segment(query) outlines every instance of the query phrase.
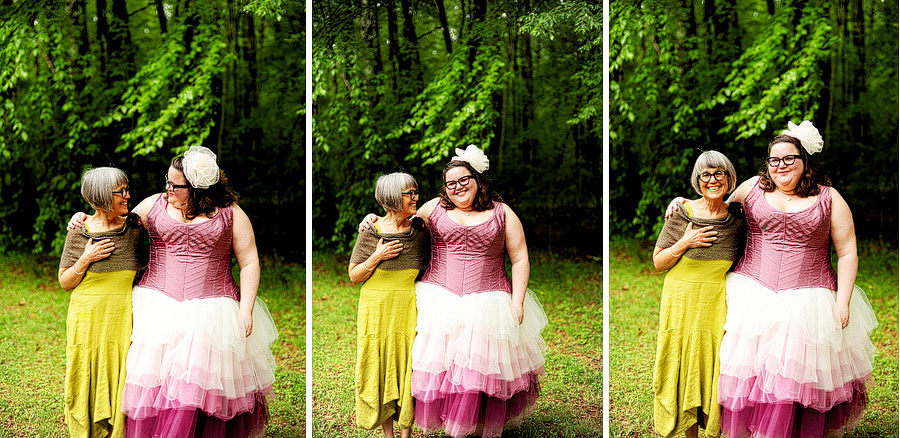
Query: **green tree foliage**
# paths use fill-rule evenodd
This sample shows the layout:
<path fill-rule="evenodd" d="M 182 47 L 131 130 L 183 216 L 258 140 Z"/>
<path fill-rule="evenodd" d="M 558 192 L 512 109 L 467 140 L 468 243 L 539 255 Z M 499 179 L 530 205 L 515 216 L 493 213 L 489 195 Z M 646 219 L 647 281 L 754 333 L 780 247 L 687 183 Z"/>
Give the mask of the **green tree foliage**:
<path fill-rule="evenodd" d="M 112 165 L 121 168 L 132 177 L 133 203 L 163 189 L 161 179 L 170 159 L 195 144 L 206 145 L 218 153 L 220 163 L 254 223 L 261 249 L 300 255 L 303 234 L 296 227 L 303 195 L 304 11 L 302 2 L 275 0 L 175 1 L 97 0 L 0 1 L 0 157 L 0 249 L 29 247 L 36 252 L 59 252 L 65 236 L 64 225 L 71 213 L 88 209 L 79 194 L 80 174 L 89 167 Z"/>
<path fill-rule="evenodd" d="M 654 237 L 661 226 L 663 209 L 674 196 L 694 197 L 688 180 L 693 162 L 701 150 L 716 149 L 726 154 L 735 164 L 741 181 L 760 172 L 769 140 L 787 127 L 787 121 L 812 120 L 825 138 L 825 150 L 817 156 L 830 179 L 851 206 L 860 235 L 896 242 L 897 208 L 897 36 L 898 7 L 894 3 L 862 0 L 831 2 L 814 0 L 748 1 L 727 2 L 719 0 L 658 0 L 638 2 L 613 2 L 610 19 L 611 169 L 611 222 L 618 232 L 632 232 L 645 237 Z"/>
<path fill-rule="evenodd" d="M 354 239 L 357 224 L 366 212 L 380 212 L 373 198 L 374 181 L 379 174 L 401 170 L 414 174 L 420 184 L 424 202 L 438 193 L 441 169 L 456 149 L 475 143 L 490 157 L 493 186 L 522 218 L 531 244 L 548 247 L 587 246 L 586 234 L 599 241 L 600 226 L 601 108 L 602 83 L 601 14 L 600 5 L 521 1 L 487 2 L 483 0 L 416 2 L 390 0 L 353 3 L 330 1 L 316 2 L 313 7 L 313 107 L 314 237 L 316 245 L 348 250 Z"/>

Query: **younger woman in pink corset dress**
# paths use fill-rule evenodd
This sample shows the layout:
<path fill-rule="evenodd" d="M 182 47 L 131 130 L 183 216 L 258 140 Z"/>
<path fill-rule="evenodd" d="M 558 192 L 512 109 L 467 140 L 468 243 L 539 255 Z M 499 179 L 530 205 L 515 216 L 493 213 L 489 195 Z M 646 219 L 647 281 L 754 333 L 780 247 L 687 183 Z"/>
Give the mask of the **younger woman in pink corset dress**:
<path fill-rule="evenodd" d="M 532 411 L 539 393 L 539 381 L 545 374 L 543 365 L 546 345 L 540 333 L 549 321 L 534 293 L 527 288 L 530 266 L 523 228 L 517 216 L 489 187 L 483 174 L 489 167 L 488 158 L 477 147 L 471 145 L 465 150 L 459 149 L 443 171 L 442 194 L 418 209 L 417 216 L 424 220 L 431 234 L 431 260 L 421 280 L 416 283 L 417 333 L 412 348 L 412 393 L 415 400 L 415 423 L 427 433 L 441 430 L 453 437 L 480 435 L 484 437 L 500 437 L 504 428 L 518 426 Z M 361 231 L 377 218 L 370 214 L 360 225 Z M 511 277 L 506 273 L 505 258 L 508 254 L 511 264 Z"/>
<path fill-rule="evenodd" d="M 148 437 L 263 437 L 267 414 L 266 404 L 272 396 L 275 362 L 269 346 L 278 336 L 273 320 L 264 303 L 256 297 L 260 271 L 252 225 L 229 188 L 210 150 L 195 145 L 181 158 L 174 159 L 166 175 L 168 199 L 158 195 L 146 199 L 135 208 L 145 219 L 150 238 L 149 268 L 133 291 L 134 324 L 132 344 L 127 357 L 123 410 L 127 416 L 126 434 L 129 438 Z M 240 267 L 240 287 L 236 283 L 230 271 L 233 252 Z"/>
<path fill-rule="evenodd" d="M 851 431 L 861 417 L 867 398 L 867 387 L 872 381 L 874 349 L 868 335 L 877 325 L 872 308 L 862 290 L 855 285 L 858 261 L 852 215 L 846 202 L 819 172 L 811 155 L 822 149 L 822 138 L 809 121 L 797 126 L 789 123 L 790 129 L 770 142 L 764 172 L 740 185 L 731 199 L 743 204 L 748 228 L 746 249 L 733 273 L 726 275 L 727 313 L 720 353 L 720 375 L 718 383 L 718 400 L 722 407 L 722 433 L 728 437 L 821 437 L 840 436 Z M 837 273 L 833 269 L 829 258 L 832 244 L 837 254 Z"/>

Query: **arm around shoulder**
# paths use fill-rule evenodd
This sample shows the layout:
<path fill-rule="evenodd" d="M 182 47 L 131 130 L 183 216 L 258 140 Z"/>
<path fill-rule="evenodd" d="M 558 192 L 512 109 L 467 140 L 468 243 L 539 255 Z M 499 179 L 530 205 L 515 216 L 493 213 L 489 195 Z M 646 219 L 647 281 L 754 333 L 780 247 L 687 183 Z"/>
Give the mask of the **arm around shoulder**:
<path fill-rule="evenodd" d="M 158 193 L 147 197 L 141 201 L 138 205 L 133 208 L 132 213 L 137 214 L 140 218 L 142 223 L 146 228 L 147 217 L 153 205 L 163 194 L 162 193 Z"/>
<path fill-rule="evenodd" d="M 424 221 L 425 225 L 428 226 L 428 220 L 430 216 L 434 209 L 440 201 L 440 197 L 435 197 L 423 204 L 422 207 L 417 210 L 416 216 L 420 218 Z"/>
<path fill-rule="evenodd" d="M 728 202 L 736 202 L 742 204 L 746 198 L 747 195 L 750 191 L 754 185 L 758 184 L 759 176 L 755 176 L 746 180 L 738 186 L 728 199 Z"/>

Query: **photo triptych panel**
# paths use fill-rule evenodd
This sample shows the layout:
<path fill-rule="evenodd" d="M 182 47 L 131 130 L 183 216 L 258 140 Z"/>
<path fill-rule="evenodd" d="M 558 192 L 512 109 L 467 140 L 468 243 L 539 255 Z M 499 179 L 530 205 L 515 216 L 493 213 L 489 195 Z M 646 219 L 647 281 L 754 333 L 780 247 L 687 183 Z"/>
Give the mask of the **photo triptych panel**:
<path fill-rule="evenodd" d="M 471 437 L 737 438 L 900 437 L 898 221 L 900 153 L 900 3 L 875 0 L 491 0 L 152 0 L 0 0 L 0 415 L 0 437 L 254 438 Z"/>

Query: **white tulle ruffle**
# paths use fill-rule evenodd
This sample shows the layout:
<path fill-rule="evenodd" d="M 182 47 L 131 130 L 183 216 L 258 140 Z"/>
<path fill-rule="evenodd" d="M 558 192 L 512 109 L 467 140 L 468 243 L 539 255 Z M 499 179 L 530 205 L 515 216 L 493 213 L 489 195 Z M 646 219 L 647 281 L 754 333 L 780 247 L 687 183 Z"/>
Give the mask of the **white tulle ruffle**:
<path fill-rule="evenodd" d="M 416 286 L 418 315 L 417 324 L 417 335 L 413 344 L 413 369 L 419 374 L 426 373 L 433 376 L 442 375 L 443 385 L 450 383 L 463 384 L 477 375 L 482 377 L 474 379 L 489 385 L 497 386 L 497 382 L 522 382 L 529 373 L 543 374 L 544 354 L 547 346 L 540 333 L 548 323 L 545 312 L 531 290 L 526 293 L 523 307 L 524 315 L 522 325 L 516 321 L 511 310 L 512 295 L 502 290 L 458 296 L 439 286 L 417 281 Z M 500 391 L 497 396 L 504 397 L 503 392 L 516 392 L 520 383 L 506 389 L 494 388 L 470 388 L 489 393 Z"/>
<path fill-rule="evenodd" d="M 126 391 L 123 397 L 123 411 L 139 417 L 151 414 L 159 410 L 189 406 L 200 408 L 212 415 L 227 419 L 253 408 L 256 398 L 271 396 L 276 361 L 269 348 L 278 335 L 272 317 L 263 301 L 257 298 L 254 308 L 252 334 L 246 337 L 238 322 L 239 302 L 227 297 L 197 299 L 180 302 L 152 289 L 135 287 L 133 294 L 134 322 L 131 347 L 127 359 Z"/>
<path fill-rule="evenodd" d="M 759 394 L 759 398 L 806 400 L 825 409 L 835 401 L 825 401 L 823 394 L 842 393 L 853 384 L 870 380 L 873 367 L 875 348 L 868 335 L 877 325 L 874 312 L 865 294 L 859 287 L 855 287 L 850 303 L 850 318 L 848 327 L 842 329 L 833 314 L 836 292 L 826 288 L 806 288 L 773 292 L 754 280 L 739 274 L 729 273 L 726 278 L 726 298 L 728 311 L 724 328 L 726 332 L 720 348 L 721 375 L 720 382 L 734 381 L 734 384 L 720 385 L 720 400 L 744 391 L 738 387 L 751 382 Z"/>

